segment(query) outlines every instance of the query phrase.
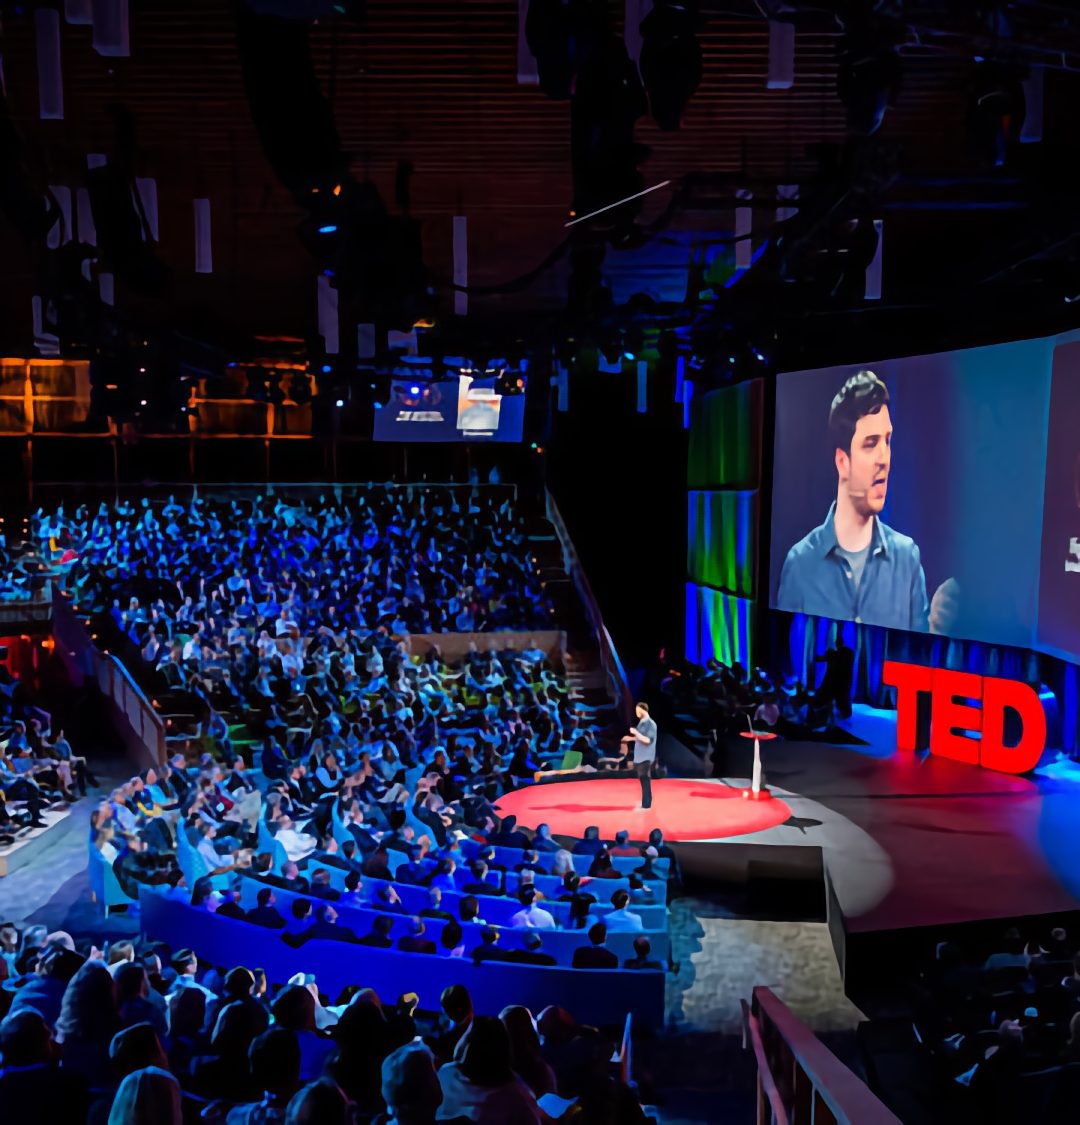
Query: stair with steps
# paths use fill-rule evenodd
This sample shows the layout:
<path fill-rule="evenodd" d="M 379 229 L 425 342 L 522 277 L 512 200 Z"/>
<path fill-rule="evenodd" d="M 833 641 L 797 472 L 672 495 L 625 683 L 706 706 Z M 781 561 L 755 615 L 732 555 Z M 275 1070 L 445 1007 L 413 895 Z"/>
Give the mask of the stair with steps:
<path fill-rule="evenodd" d="M 579 712 L 582 720 L 601 734 L 610 734 L 621 722 L 616 705 L 610 694 L 606 675 L 602 666 L 599 647 L 578 594 L 564 567 L 561 546 L 552 526 L 544 520 L 542 527 L 550 530 L 550 534 L 541 534 L 539 528 L 529 536 L 544 589 L 555 608 L 555 618 L 566 634 L 567 642 L 564 664 L 572 702 L 590 709 Z"/>

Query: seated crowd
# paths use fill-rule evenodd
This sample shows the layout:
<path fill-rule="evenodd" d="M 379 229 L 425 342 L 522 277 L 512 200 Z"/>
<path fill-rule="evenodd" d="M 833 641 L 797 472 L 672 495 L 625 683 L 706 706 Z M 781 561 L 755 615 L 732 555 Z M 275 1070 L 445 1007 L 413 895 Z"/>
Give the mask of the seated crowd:
<path fill-rule="evenodd" d="M 533 626 L 548 614 L 520 523 L 508 505 L 473 489 L 462 511 L 453 495 L 429 489 L 358 492 L 352 507 L 323 498 L 315 505 L 195 499 L 189 504 L 120 504 L 114 513 L 36 514 L 30 522 L 36 539 L 67 558 L 66 582 L 81 610 L 104 615 L 129 646 L 127 660 L 150 676 L 155 704 L 165 713 L 187 710 L 194 728 L 170 738 L 187 752 L 115 790 L 93 815 L 94 841 L 131 899 L 140 883 L 177 884 L 185 852 L 195 850 L 207 875 L 242 868 L 257 876 L 282 876 L 282 862 L 303 864 L 367 880 L 390 879 L 389 852 L 403 860 L 397 879 L 463 892 L 466 900 L 503 891 L 516 895 L 526 916 L 534 870 L 487 880 L 472 867 L 485 857 L 461 852 L 463 838 L 499 842 L 500 822 L 494 806 L 502 793 L 561 761 L 566 750 L 592 755 L 604 718 L 571 698 L 562 675 L 541 649 L 466 654 L 461 666 L 451 667 L 432 646 L 423 657 L 411 657 L 398 632 L 455 622 L 458 627 Z M 572 883 L 578 872 L 559 872 L 577 924 L 585 926 L 587 893 Z M 324 898 L 347 892 L 353 904 L 385 905 L 373 886 L 325 888 Z M 630 871 L 624 893 L 646 899 L 653 890 L 647 879 Z M 481 919 L 467 900 L 459 922 Z M 529 837 L 510 832 L 505 838 L 520 849 Z"/>
<path fill-rule="evenodd" d="M 543 949 L 543 930 L 589 930 L 571 963 L 585 967 L 616 967 L 620 961 L 604 945 L 608 932 L 635 932 L 642 937 L 622 963 L 629 968 L 660 968 L 651 955 L 650 931 L 635 908 L 666 906 L 666 882 L 674 856 L 657 828 L 644 848 L 631 844 L 625 831 L 606 844 L 593 827 L 569 851 L 554 840 L 545 824 L 529 834 L 495 811 L 499 786 L 487 777 L 475 785 L 437 755 L 416 780 L 414 797 L 402 780 L 382 779 L 382 787 L 399 791 L 388 801 L 355 776 L 347 777 L 330 753 L 314 771 L 310 762 L 292 765 L 284 779 L 256 784 L 239 757 L 226 769 L 209 754 L 189 768 L 179 754 L 162 770 L 149 770 L 112 792 L 92 813 L 93 843 L 130 899 L 137 901 L 141 884 L 184 899 L 196 908 L 280 931 L 283 942 L 296 946 L 318 938 L 426 954 L 539 964 L 556 963 Z M 390 932 L 394 914 L 412 917 L 410 932 L 393 941 Z"/>
<path fill-rule="evenodd" d="M 336 490 L 315 500 L 192 496 L 189 502 L 141 500 L 138 505 L 122 500 L 113 507 L 37 510 L 29 520 L 29 544 L 38 555 L 51 558 L 79 607 L 113 610 L 117 626 L 162 664 L 169 658 L 175 633 L 204 633 L 196 643 L 197 659 L 210 661 L 237 647 L 252 650 L 256 665 L 264 654 L 259 641 L 322 629 L 351 638 L 379 630 L 395 633 L 474 632 L 502 629 L 526 630 L 549 626 L 552 612 L 540 581 L 524 518 L 514 512 L 508 492 L 473 488 L 465 494 L 435 485 Z"/>
<path fill-rule="evenodd" d="M 508 1005 L 497 1018 L 475 1015 L 468 989 L 452 984 L 441 993 L 441 1012 L 420 1012 L 414 993 L 384 1000 L 371 988 L 349 988 L 340 996 L 321 995 L 315 975 L 301 973 L 275 991 L 258 968 L 202 965 L 190 950 L 120 941 L 103 951 L 94 946 L 80 951 L 67 933 L 0 925 L 0 1120 L 32 1125 L 86 1121 L 106 1125 L 175 1125 L 197 1121 L 235 1125 L 354 1125 L 374 1121 L 411 1125 L 439 1121 L 526 1125 L 568 1115 L 582 1125 L 647 1120 L 636 1095 L 613 1057 L 620 1034 L 578 1024 L 568 1011 L 550 1006 L 535 1017 L 526 1007 Z"/>
<path fill-rule="evenodd" d="M 911 985 L 911 1003 L 917 1036 L 937 1069 L 936 1078 L 945 1089 L 962 1089 L 973 1102 L 972 1119 L 1016 1121 L 1018 1094 L 1035 1120 L 1074 1120 L 1080 1092 L 1080 940 L 1060 925 L 1027 938 L 1013 927 L 983 949 L 950 941 L 940 942 Z M 1053 1116 L 1059 1094 L 1066 1117 Z M 1046 1097 L 1043 1115 L 1039 1114 L 1039 1098 Z"/>
<path fill-rule="evenodd" d="M 62 806 L 86 794 L 88 786 L 98 784 L 84 757 L 75 754 L 63 731 L 52 732 L 50 716 L 30 702 L 21 685 L 0 664 L 0 845 L 10 844 L 21 831 L 46 826 L 40 815 L 47 808 Z"/>
<path fill-rule="evenodd" d="M 529 630 L 551 625 L 551 613 L 521 520 L 506 503 L 476 489 L 460 505 L 452 491 L 418 488 L 321 497 L 314 504 L 226 499 L 34 513 L 29 536 L 69 594 L 171 719 L 172 759 L 112 790 L 91 815 L 91 845 L 130 901 L 146 886 L 205 910 L 275 931 L 292 948 L 327 939 L 449 959 L 456 957 L 549 965 L 543 933 L 557 927 L 578 932 L 572 966 L 659 970 L 640 910 L 666 915 L 664 881 L 672 856 L 659 834 L 643 849 L 589 831 L 571 855 L 542 827 L 532 836 L 498 814 L 498 797 L 578 750 L 585 758 L 604 734 L 604 716 L 578 704 L 544 650 L 470 652 L 454 667 L 434 647 L 414 658 L 400 634 L 438 631 Z M 556 1011 L 537 1030 L 527 1010 L 508 1009 L 500 1020 L 473 1019 L 467 994 L 444 997 L 449 1026 L 424 1028 L 408 995 L 390 1009 L 369 991 L 328 999 L 306 975 L 270 999 L 255 974 L 199 965 L 189 950 L 117 956 L 106 981 L 96 949 L 83 961 L 66 937 L 27 932 L 14 946 L 8 985 L 13 1010 L 1 1029 L 0 1117 L 5 1117 L 3 1085 L 33 1103 L 60 1058 L 72 1081 L 55 1083 L 56 1097 L 89 1097 L 91 1121 L 179 1120 L 192 1097 L 229 1102 L 229 1121 L 346 1121 L 346 1094 L 363 1120 L 386 1111 L 396 1120 L 545 1120 L 535 1098 L 554 1091 L 579 1099 L 586 1120 L 638 1120 L 641 1108 L 610 1072 L 611 1042 Z M 87 1034 L 63 1013 L 88 993 Z M 622 958 L 606 946 L 612 931 L 635 934 Z"/>
<path fill-rule="evenodd" d="M 746 731 L 748 718 L 758 728 L 776 729 L 789 737 L 805 737 L 811 732 L 827 729 L 835 721 L 838 709 L 843 709 L 843 700 L 838 700 L 825 680 L 818 691 L 796 680 L 781 681 L 764 668 L 756 667 L 751 671 L 739 664 L 727 665 L 713 657 L 703 666 L 684 660 L 664 661 L 659 688 L 676 712 L 685 711 L 697 718 L 706 728 L 722 735 Z"/>

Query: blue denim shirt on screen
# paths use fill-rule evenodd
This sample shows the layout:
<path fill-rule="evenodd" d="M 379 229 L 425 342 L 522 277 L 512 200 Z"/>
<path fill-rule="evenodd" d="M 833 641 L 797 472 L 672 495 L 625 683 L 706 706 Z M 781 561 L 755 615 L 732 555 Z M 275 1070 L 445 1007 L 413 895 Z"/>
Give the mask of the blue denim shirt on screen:
<path fill-rule="evenodd" d="M 857 590 L 848 563 L 839 552 L 834 526 L 835 501 L 823 522 L 789 550 L 782 568 L 775 608 L 835 620 L 847 620 L 895 629 L 927 632 L 929 608 L 925 580 L 918 547 L 910 537 L 900 534 L 875 517 L 870 553 Z"/>

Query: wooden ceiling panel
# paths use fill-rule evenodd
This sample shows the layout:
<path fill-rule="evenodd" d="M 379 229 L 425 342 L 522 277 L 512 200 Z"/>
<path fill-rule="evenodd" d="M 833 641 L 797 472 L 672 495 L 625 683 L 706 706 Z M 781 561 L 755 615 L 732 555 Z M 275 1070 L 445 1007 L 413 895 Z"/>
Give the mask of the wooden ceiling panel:
<path fill-rule="evenodd" d="M 570 200 L 569 107 L 517 82 L 517 5 L 508 0 L 371 0 L 366 22 L 326 24 L 311 29 L 312 54 L 325 91 L 331 92 L 339 133 L 357 176 L 370 175 L 390 201 L 396 162 L 407 159 L 415 166 L 411 195 L 430 247 L 445 269 L 450 216 L 465 213 L 478 234 L 470 256 L 470 277 L 480 285 L 501 280 L 535 264 L 562 236 L 562 218 Z M 38 155 L 48 182 L 78 182 L 88 152 L 107 151 L 112 143 L 108 103 L 123 100 L 136 116 L 140 174 L 157 177 L 163 218 L 172 228 L 161 239 L 177 270 L 190 269 L 189 199 L 204 194 L 213 200 L 216 269 L 229 271 L 237 297 L 237 318 L 248 327 L 293 315 L 311 320 L 310 275 L 294 233 L 299 218 L 261 153 L 241 78 L 231 6 L 224 0 L 160 0 L 132 6 L 131 58 L 106 60 L 92 50 L 90 28 L 62 26 L 66 119 L 57 123 L 38 120 L 32 11 L 5 18 L 0 43 L 9 97 L 21 132 Z M 768 33 L 766 22 L 712 17 L 702 23 L 704 78 L 678 133 L 664 133 L 645 120 L 637 136 L 653 150 L 643 174 L 649 183 L 694 172 L 741 172 L 753 177 L 800 177 L 811 167 L 804 151 L 810 142 L 844 138 L 844 115 L 835 95 L 836 36 L 801 30 L 796 38 L 795 85 L 787 91 L 767 91 Z M 901 145 L 910 171 L 963 165 L 964 73 L 960 63 L 930 54 L 906 59 L 903 89 L 884 130 Z M 244 302 L 247 288 L 264 294 L 266 273 L 281 269 L 281 302 Z M 0 219 L 0 253 L 14 234 Z M 5 275 L 0 295 L 19 288 Z"/>

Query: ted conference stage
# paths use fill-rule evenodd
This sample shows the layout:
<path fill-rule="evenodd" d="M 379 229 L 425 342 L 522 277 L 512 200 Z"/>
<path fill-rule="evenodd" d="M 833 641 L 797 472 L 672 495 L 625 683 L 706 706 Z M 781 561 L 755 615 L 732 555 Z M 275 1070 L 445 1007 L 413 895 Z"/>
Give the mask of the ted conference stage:
<path fill-rule="evenodd" d="M 635 777 L 582 776 L 525 787 L 500 798 L 499 809 L 529 828 L 546 822 L 554 834 L 580 835 L 587 825 L 597 825 L 605 839 L 624 827 L 635 840 L 645 840 L 651 828 L 661 828 L 683 863 L 705 868 L 724 880 L 740 880 L 765 871 L 780 879 L 823 879 L 830 922 L 842 966 L 850 939 L 894 931 L 1080 910 L 1080 874 L 1074 859 L 1080 852 L 1080 774 L 1062 765 L 1028 776 L 1009 775 L 933 755 L 876 747 L 776 740 L 768 746 L 765 769 L 773 800 L 744 800 L 751 755 L 744 748 L 745 774 L 724 780 L 662 779 L 653 782 L 653 808 L 639 811 L 640 788 Z"/>

